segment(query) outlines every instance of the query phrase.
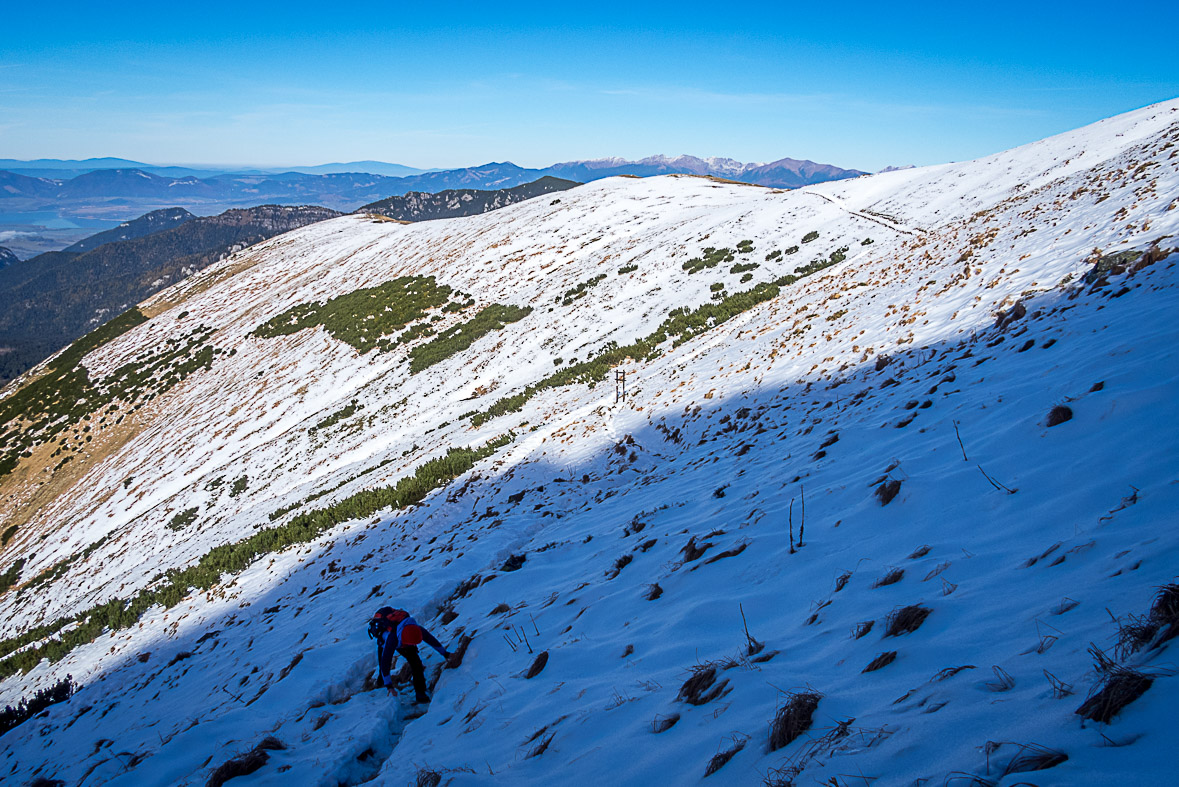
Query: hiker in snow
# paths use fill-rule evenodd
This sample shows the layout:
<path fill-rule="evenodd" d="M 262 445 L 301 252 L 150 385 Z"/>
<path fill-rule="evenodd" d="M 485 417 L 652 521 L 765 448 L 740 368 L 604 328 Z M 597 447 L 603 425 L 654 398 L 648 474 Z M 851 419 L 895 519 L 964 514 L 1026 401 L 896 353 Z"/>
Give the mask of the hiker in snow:
<path fill-rule="evenodd" d="M 410 665 L 416 697 L 415 703 L 427 703 L 430 699 L 427 693 L 422 661 L 417 648 L 418 643 L 424 642 L 429 645 L 445 659 L 449 660 L 452 654 L 441 645 L 438 640 L 422 627 L 404 610 L 384 606 L 375 613 L 369 627 L 369 635 L 376 640 L 378 665 L 380 676 L 390 695 L 395 695 L 396 691 L 392 684 L 392 667 L 398 653 L 402 655 Z"/>

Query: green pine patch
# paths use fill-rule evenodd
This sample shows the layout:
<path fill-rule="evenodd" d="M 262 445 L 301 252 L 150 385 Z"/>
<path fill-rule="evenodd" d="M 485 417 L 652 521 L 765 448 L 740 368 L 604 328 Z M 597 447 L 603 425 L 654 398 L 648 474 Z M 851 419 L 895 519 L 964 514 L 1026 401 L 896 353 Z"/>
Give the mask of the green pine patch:
<path fill-rule="evenodd" d="M 697 273 L 706 269 L 713 268 L 720 264 L 734 261 L 735 257 L 733 251 L 728 248 L 721 248 L 707 247 L 702 251 L 702 256 L 691 258 L 682 265 L 682 269 L 691 274 Z"/>
<path fill-rule="evenodd" d="M 413 348 L 410 352 L 410 365 L 411 373 L 419 372 L 454 355 L 467 349 L 478 339 L 490 332 L 501 330 L 508 324 L 519 320 L 531 313 L 532 308 L 507 305 L 494 304 L 484 308 L 472 319 L 443 331 L 430 341 Z"/>
<path fill-rule="evenodd" d="M 208 590 L 218 583 L 223 575 L 241 572 L 257 558 L 292 545 L 309 542 L 339 523 L 368 517 L 384 508 L 403 509 L 420 502 L 432 491 L 445 485 L 514 440 L 515 436 L 509 432 L 477 448 L 458 448 L 420 465 L 412 475 L 402 478 L 394 485 L 362 491 L 327 507 L 299 514 L 283 525 L 262 530 L 240 541 L 215 547 L 190 567 L 169 570 L 152 586 L 141 591 L 128 601 L 115 599 L 70 617 L 64 617 L 0 642 L 0 678 L 27 672 L 44 658 L 56 663 L 75 648 L 93 641 L 107 630 L 115 631 L 131 627 L 153 606 L 173 607 L 194 591 Z M 64 563 L 69 564 L 93 552 L 104 541 L 100 541 Z M 37 648 L 19 649 L 48 637 L 55 637 Z"/>
<path fill-rule="evenodd" d="M 469 320 L 438 333 L 431 323 L 440 320 L 445 313 L 457 313 L 474 306 L 473 300 L 436 281 L 434 276 L 405 276 L 371 288 L 362 288 L 322 303 L 305 303 L 294 306 L 255 329 L 252 335 L 262 338 L 290 335 L 306 328 L 322 326 L 335 338 L 348 344 L 362 354 L 377 350 L 388 352 L 399 346 L 411 344 L 419 339 L 434 337 L 410 350 L 411 374 L 420 371 L 466 349 L 478 338 L 526 316 L 532 309 L 494 304 L 484 308 Z"/>
<path fill-rule="evenodd" d="M 433 276 L 404 276 L 371 288 L 363 288 L 329 300 L 325 303 L 305 303 L 294 306 L 255 329 L 253 335 L 264 339 L 293 334 L 303 329 L 321 325 L 335 338 L 350 345 L 363 355 L 377 348 L 388 352 L 395 344 L 388 338 L 412 323 L 426 317 L 428 312 L 448 305 L 453 290 L 448 286 L 438 284 Z M 460 308 L 466 304 L 451 304 Z"/>
<path fill-rule="evenodd" d="M 516 394 L 498 400 L 485 410 L 470 413 L 472 426 L 478 427 L 495 417 L 521 410 L 526 402 L 541 391 L 582 383 L 591 385 L 604 379 L 613 368 L 631 359 L 649 359 L 658 355 L 662 344 L 670 340 L 675 347 L 749 309 L 778 295 L 781 287 L 793 283 L 798 277 L 788 275 L 772 282 L 763 282 L 750 289 L 692 309 L 685 307 L 672 310 L 658 329 L 648 336 L 622 347 L 611 344 L 589 359 L 560 369 Z"/>
<path fill-rule="evenodd" d="M 591 385 L 604 379 L 613 368 L 631 359 L 649 359 L 659 355 L 661 345 L 670 340 L 673 348 L 780 294 L 781 288 L 845 260 L 848 247 L 842 247 L 825 258 L 820 258 L 805 266 L 796 269 L 796 275 L 787 275 L 770 282 L 762 282 L 745 291 L 725 296 L 722 290 L 713 293 L 716 302 L 704 304 L 694 309 L 683 307 L 672 310 L 657 330 L 627 346 L 620 347 L 612 343 L 588 360 L 560 369 L 516 394 L 499 399 L 485 410 L 468 413 L 473 427 L 478 427 L 498 416 L 519 411 L 532 397 L 545 390 L 583 383 Z M 705 249 L 705 257 L 688 261 L 694 265 L 701 258 L 715 261 L 691 271 L 687 262 L 683 267 L 691 273 L 734 259 L 728 249 Z"/>
<path fill-rule="evenodd" d="M 133 308 L 75 342 L 47 365 L 47 371 L 0 402 L 0 477 L 12 471 L 22 456 L 28 456 L 33 448 L 61 438 L 53 457 L 65 455 L 55 466 L 59 469 L 73 458 L 71 452 L 90 440 L 94 417 L 101 426 L 124 404 L 134 409 L 168 390 L 200 369 L 208 368 L 221 351 L 206 342 L 213 333 L 211 328 L 199 326 L 187 335 L 170 338 L 146 350 L 102 379 L 93 381 L 82 361 L 87 354 L 148 320 L 137 308 Z"/>
<path fill-rule="evenodd" d="M 598 284 L 606 278 L 606 274 L 600 274 L 578 284 L 564 293 L 556 299 L 562 306 L 568 306 L 586 295 L 590 289 Z M 618 272 L 622 273 L 623 269 Z"/>

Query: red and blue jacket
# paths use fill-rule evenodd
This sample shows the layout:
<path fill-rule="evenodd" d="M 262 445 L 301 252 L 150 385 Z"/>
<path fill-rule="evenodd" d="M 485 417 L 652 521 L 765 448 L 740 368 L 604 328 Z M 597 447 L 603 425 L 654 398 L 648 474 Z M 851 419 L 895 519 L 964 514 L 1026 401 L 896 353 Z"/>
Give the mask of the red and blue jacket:
<path fill-rule="evenodd" d="M 404 611 L 395 610 L 393 615 L 387 617 L 388 623 L 369 630 L 376 640 L 378 666 L 383 685 L 388 686 L 392 684 L 392 667 L 398 651 L 408 656 L 406 651 L 410 651 L 416 656 L 417 644 L 423 642 L 431 647 L 444 658 L 448 658 L 450 654 L 441 643 Z"/>

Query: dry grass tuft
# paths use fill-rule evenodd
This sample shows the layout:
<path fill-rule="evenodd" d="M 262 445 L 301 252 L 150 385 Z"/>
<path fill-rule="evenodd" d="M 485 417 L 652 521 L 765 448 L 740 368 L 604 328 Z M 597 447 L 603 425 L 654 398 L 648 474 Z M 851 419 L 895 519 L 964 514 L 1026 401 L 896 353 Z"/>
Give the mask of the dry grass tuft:
<path fill-rule="evenodd" d="M 1143 617 L 1131 614 L 1117 621 L 1119 629 L 1119 638 L 1114 650 L 1119 659 L 1124 659 L 1151 643 L 1161 628 L 1157 622 L 1147 617 Z"/>
<path fill-rule="evenodd" d="M 250 751 L 225 762 L 214 771 L 207 782 L 205 787 L 220 787 L 226 782 L 237 777 L 253 773 L 265 765 L 269 759 L 268 750 L 282 750 L 287 747 L 280 741 L 272 736 L 267 736 Z"/>
<path fill-rule="evenodd" d="M 1124 660 L 1134 653 L 1148 646 L 1156 648 L 1179 634 L 1179 583 L 1160 587 L 1151 608 L 1146 616 L 1128 615 L 1124 618 L 1118 619 L 1119 639 L 1114 652 L 1118 659 Z"/>
<path fill-rule="evenodd" d="M 862 673 L 872 672 L 880 669 L 896 660 L 898 654 L 897 651 L 889 651 L 880 654 L 862 670 Z"/>
<path fill-rule="evenodd" d="M 723 680 L 719 683 L 716 682 L 717 670 L 714 665 L 695 665 L 691 670 L 693 674 L 682 686 L 677 696 L 677 700 L 686 702 L 692 705 L 703 705 L 721 696 L 728 684 L 728 679 Z"/>
<path fill-rule="evenodd" d="M 658 734 L 664 732 L 672 727 L 679 721 L 680 716 L 677 712 L 666 716 L 662 715 L 657 715 L 653 721 L 653 733 Z"/>
<path fill-rule="evenodd" d="M 540 740 L 525 756 L 525 760 L 539 756 L 545 752 L 549 747 L 554 738 L 556 733 L 555 732 Z"/>
<path fill-rule="evenodd" d="M 985 682 L 984 686 L 987 690 L 998 693 L 1007 691 L 1013 688 L 1016 684 L 1014 677 L 1009 673 L 997 665 L 993 665 L 992 670 L 997 680 L 989 682 Z"/>
<path fill-rule="evenodd" d="M 788 745 L 812 726 L 814 713 L 823 695 L 813 691 L 787 693 L 785 704 L 779 708 L 771 725 L 769 744 L 769 751 L 775 751 Z"/>
<path fill-rule="evenodd" d="M 684 562 L 691 562 L 698 559 L 705 554 L 706 551 L 714 545 L 710 541 L 703 544 L 697 545 L 694 534 L 681 550 Z"/>
<path fill-rule="evenodd" d="M 430 769 L 424 768 L 419 770 L 416 775 L 416 787 L 437 787 L 441 783 L 442 773 Z"/>
<path fill-rule="evenodd" d="M 975 665 L 962 665 L 958 666 L 948 667 L 938 671 L 930 680 L 930 682 L 940 682 L 948 679 L 965 670 L 972 669 L 976 669 Z"/>
<path fill-rule="evenodd" d="M 1000 776 L 1005 776 L 1012 774 L 1039 771 L 1054 767 L 1068 760 L 1068 755 L 1062 752 L 1044 747 L 1037 744 L 1016 744 L 1019 748 L 1004 768 Z"/>
<path fill-rule="evenodd" d="M 718 771 L 725 765 L 738 753 L 745 747 L 748 741 L 748 737 L 735 737 L 734 744 L 731 748 L 720 752 L 712 757 L 706 769 L 705 777 L 710 776 Z"/>
<path fill-rule="evenodd" d="M 525 675 L 525 679 L 530 679 L 541 673 L 546 666 L 549 659 L 549 653 L 547 650 L 539 653 Z"/>
<path fill-rule="evenodd" d="M 1100 689 L 1077 709 L 1076 713 L 1084 718 L 1103 723 L 1110 723 L 1124 708 L 1143 694 L 1153 683 L 1153 678 L 1131 669 L 1123 667 L 1106 677 L 1100 685 Z"/>
<path fill-rule="evenodd" d="M 663 593 L 662 587 L 657 583 L 653 583 L 648 586 L 648 591 L 645 595 L 646 600 L 651 601 L 659 599 Z"/>
<path fill-rule="evenodd" d="M 617 577 L 625 567 L 633 561 L 633 555 L 629 554 L 624 554 L 618 558 L 613 565 L 606 573 L 606 579 L 613 579 Z"/>
<path fill-rule="evenodd" d="M 896 636 L 902 634 L 911 633 L 919 628 L 933 610 L 919 604 L 906 606 L 895 610 L 889 614 L 886 620 L 885 637 Z"/>
<path fill-rule="evenodd" d="M 901 486 L 901 481 L 896 479 L 887 479 L 876 488 L 874 493 L 880 503 L 881 506 L 887 506 L 899 493 Z"/>
<path fill-rule="evenodd" d="M 1166 627 L 1155 646 L 1179 635 L 1179 584 L 1170 584 L 1160 588 L 1149 614 L 1150 619 L 1158 624 L 1160 628 Z"/>
<path fill-rule="evenodd" d="M 526 554 L 511 554 L 505 561 L 500 570 L 506 572 L 516 571 L 522 568 L 526 561 Z"/>
<path fill-rule="evenodd" d="M 902 568 L 892 567 L 885 575 L 877 580 L 873 585 L 874 588 L 886 586 L 899 582 L 903 577 L 906 570 Z"/>
<path fill-rule="evenodd" d="M 867 635 L 874 627 L 875 620 L 867 620 L 869 621 L 864 621 L 858 624 L 853 631 L 853 636 L 855 639 L 859 639 Z"/>

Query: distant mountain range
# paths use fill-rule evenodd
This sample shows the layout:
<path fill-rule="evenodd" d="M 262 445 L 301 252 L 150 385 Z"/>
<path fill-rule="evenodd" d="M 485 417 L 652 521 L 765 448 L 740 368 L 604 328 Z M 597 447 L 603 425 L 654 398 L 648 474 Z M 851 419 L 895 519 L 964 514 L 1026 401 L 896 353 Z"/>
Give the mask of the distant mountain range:
<path fill-rule="evenodd" d="M 105 157 L 80 160 L 42 159 L 30 160 L 0 159 L 0 169 L 32 177 L 69 178 L 94 171 L 117 169 L 136 169 L 160 176 L 183 177 L 189 175 L 208 177 L 225 174 L 260 174 L 290 172 L 306 174 L 363 173 L 400 177 L 432 171 L 394 163 L 375 161 L 360 161 L 309 166 L 277 167 L 259 167 L 156 165 L 120 158 Z"/>
<path fill-rule="evenodd" d="M 615 175 L 627 174 L 644 176 L 681 173 L 717 176 L 738 180 L 754 177 L 759 185 L 791 187 L 793 181 L 820 182 L 814 178 L 839 179 L 864 173 L 809 161 L 785 158 L 769 163 L 744 163 L 730 158 L 654 155 L 638 160 L 629 160 L 617 157 L 569 161 L 530 171 L 585 182 Z M 44 159 L 30 160 L 0 159 L 0 170 L 31 177 L 65 179 L 100 170 L 139 170 L 156 176 L 180 178 L 188 176 L 207 178 L 223 175 L 273 176 L 288 173 L 315 175 L 356 173 L 402 178 L 433 173 L 462 172 L 485 170 L 490 167 L 512 167 L 516 165 L 488 163 L 479 167 L 443 169 L 423 169 L 395 163 L 370 160 L 323 164 L 314 166 L 260 167 L 157 165 L 120 158 L 107 157 L 81 160 Z M 782 177 L 783 172 L 792 173 L 795 177 Z M 777 178 L 782 182 L 760 182 Z"/>
<path fill-rule="evenodd" d="M 564 162 L 541 169 L 522 168 L 510 162 L 494 162 L 475 167 L 423 172 L 399 165 L 376 162 L 358 162 L 291 169 L 280 172 L 251 171 L 210 174 L 158 174 L 160 169 L 128 162 L 128 166 L 103 166 L 65 178 L 70 166 L 88 163 L 63 161 L 52 178 L 29 174 L 30 170 L 49 171 L 51 162 L 0 161 L 0 204 L 6 213 L 72 206 L 111 207 L 115 200 L 164 200 L 169 206 L 180 205 L 313 202 L 342 210 L 351 210 L 370 202 L 415 191 L 432 193 L 448 189 L 506 189 L 548 176 L 581 182 L 619 175 L 647 176 L 680 173 L 716 176 L 768 186 L 791 188 L 825 181 L 855 177 L 865 173 L 804 160 L 784 159 L 766 164 L 746 164 L 729 159 L 655 156 L 633 162 L 617 158 Z M 123 164 L 120 159 L 98 159 L 105 164 Z M 354 165 L 364 171 L 349 171 Z"/>
<path fill-rule="evenodd" d="M 273 172 L 293 172 L 305 174 L 321 174 L 362 173 L 394 177 L 402 177 L 415 175 L 437 170 L 430 169 L 426 170 L 398 164 L 370 160 L 344 163 L 332 163 L 314 166 L 282 168 L 269 170 Z"/>
<path fill-rule="evenodd" d="M 374 213 L 403 221 L 418 221 L 476 215 L 501 208 L 548 193 L 566 190 L 582 184 L 573 181 L 547 176 L 532 182 L 506 189 L 494 190 L 454 189 L 434 193 L 414 192 L 381 200 L 358 208 L 356 213 Z"/>
<path fill-rule="evenodd" d="M 681 173 L 712 176 L 760 185 L 783 188 L 794 188 L 815 183 L 856 177 L 867 173 L 809 161 L 786 158 L 768 163 L 744 163 L 728 158 L 700 158 L 684 155 L 673 157 L 657 155 L 635 161 L 613 158 L 568 162 L 548 168 L 544 173 L 584 182 L 619 175 L 651 176 Z"/>
<path fill-rule="evenodd" d="M 215 172 L 176 167 L 155 167 L 123 159 L 0 161 L 0 231 L 14 232 L 8 244 L 19 257 L 65 248 L 85 237 L 81 230 L 102 231 L 161 208 L 181 207 L 196 215 L 214 215 L 233 208 L 246 208 L 264 204 L 295 205 L 314 204 L 345 212 L 392 197 L 452 190 L 497 190 L 513 188 L 548 176 L 581 183 L 618 175 L 649 176 L 682 173 L 712 176 L 779 188 L 794 188 L 820 182 L 855 177 L 866 173 L 803 160 L 783 159 L 769 163 L 743 163 L 732 159 L 654 156 L 635 161 L 615 158 L 563 162 L 541 169 L 525 168 L 506 161 L 450 170 L 420 171 L 406 166 L 373 161 L 330 164 L 279 171 Z"/>
<path fill-rule="evenodd" d="M 80 336 L 152 294 L 238 250 L 293 229 L 340 215 L 323 207 L 266 205 L 243 210 L 231 210 L 217 216 L 197 217 L 182 210 L 157 211 L 102 235 L 114 240 L 95 247 L 88 240 L 78 245 L 82 251 L 51 252 L 0 267 L 0 386 Z M 129 235 L 126 239 L 116 239 L 119 234 Z"/>
<path fill-rule="evenodd" d="M 6 266 L 19 261 L 18 257 L 6 247 L 0 247 L 0 268 L 6 267 Z"/>

